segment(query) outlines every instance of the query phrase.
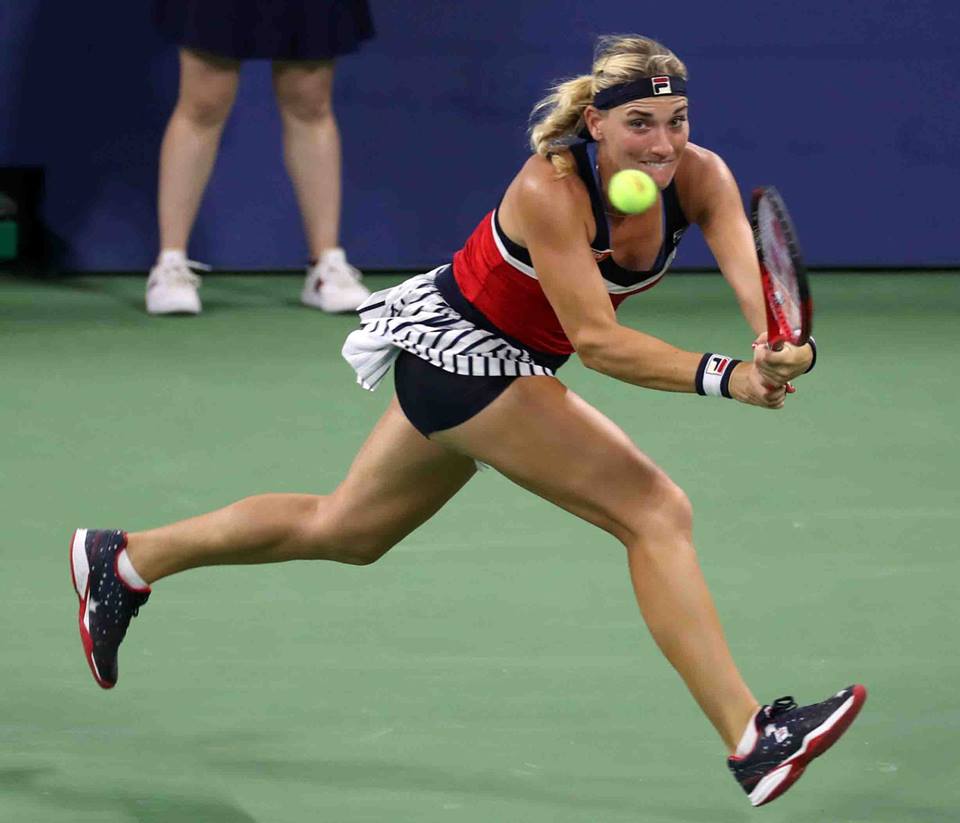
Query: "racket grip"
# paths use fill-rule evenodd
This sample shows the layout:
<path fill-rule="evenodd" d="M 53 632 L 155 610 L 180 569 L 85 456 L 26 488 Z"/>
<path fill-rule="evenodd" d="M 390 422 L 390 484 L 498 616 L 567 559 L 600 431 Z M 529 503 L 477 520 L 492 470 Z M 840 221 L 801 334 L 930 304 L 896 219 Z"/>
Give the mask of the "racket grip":
<path fill-rule="evenodd" d="M 796 393 L 797 389 L 792 383 L 788 382 L 786 385 L 786 394 L 792 394 Z"/>
<path fill-rule="evenodd" d="M 797 390 L 795 386 L 790 382 L 788 382 L 785 387 L 786 394 L 794 394 Z M 769 384 L 764 384 L 768 390 L 775 388 Z"/>
<path fill-rule="evenodd" d="M 775 351 L 779 351 L 782 350 L 784 341 L 781 339 L 774 339 L 773 341 L 766 344 L 768 349 Z M 793 394 L 797 391 L 795 386 L 791 382 L 787 382 L 786 387 L 786 394 Z M 751 347 L 755 349 L 761 344 L 753 343 Z M 767 389 L 771 389 L 774 387 L 769 384 L 764 384 Z"/>

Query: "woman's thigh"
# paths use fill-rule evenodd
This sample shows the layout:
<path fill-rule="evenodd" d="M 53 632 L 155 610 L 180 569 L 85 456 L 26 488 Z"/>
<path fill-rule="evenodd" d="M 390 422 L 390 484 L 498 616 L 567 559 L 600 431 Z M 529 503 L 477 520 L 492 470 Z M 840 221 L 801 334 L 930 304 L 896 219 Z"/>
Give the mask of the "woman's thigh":
<path fill-rule="evenodd" d="M 518 379 L 478 415 L 458 426 L 432 435 L 432 440 L 488 464 L 518 484 L 607 531 L 627 545 L 643 530 L 644 520 L 669 511 L 679 523 L 687 500 L 661 469 L 639 449 L 619 427 L 553 377 L 526 377 Z"/>
<path fill-rule="evenodd" d="M 436 513 L 475 473 L 476 465 L 473 460 L 425 437 L 410 424 L 394 398 L 355 458 L 345 478 L 330 497 L 330 504 L 317 528 L 335 535 L 337 544 L 343 540 L 353 541 L 358 553 L 373 560 Z M 318 543 L 326 543 L 321 534 Z"/>

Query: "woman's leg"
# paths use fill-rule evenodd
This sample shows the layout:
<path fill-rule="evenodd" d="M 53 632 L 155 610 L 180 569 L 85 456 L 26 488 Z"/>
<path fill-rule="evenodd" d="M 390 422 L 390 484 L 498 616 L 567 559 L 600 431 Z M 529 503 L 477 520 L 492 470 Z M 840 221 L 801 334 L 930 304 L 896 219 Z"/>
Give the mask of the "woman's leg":
<path fill-rule="evenodd" d="M 311 258 L 318 261 L 326 250 L 338 247 L 341 198 L 341 166 L 340 137 L 332 106 L 332 92 L 334 65 L 332 61 L 278 61 L 273 64 L 273 82 L 283 125 L 284 155 L 286 166 L 294 187 L 303 219 Z"/>
<path fill-rule="evenodd" d="M 732 752 L 758 706 L 733 661 L 692 545 L 692 514 L 686 495 L 647 457 L 639 451 L 622 430 L 552 377 L 519 378 L 493 403 L 468 422 L 432 436 L 432 440 L 489 464 L 522 486 L 611 533 L 626 546 L 630 573 L 640 609 L 653 637 Z"/>
<path fill-rule="evenodd" d="M 186 49 L 180 49 L 180 88 L 178 101 L 168 124 L 161 148 L 158 205 L 161 249 L 186 250 L 188 239 L 205 189 L 214 164 L 222 131 L 234 101 L 239 80 L 240 62 Z"/>
<path fill-rule="evenodd" d="M 217 511 L 157 529 L 128 534 L 127 553 L 136 571 L 149 583 L 179 571 L 206 565 L 278 562 L 297 559 L 323 559 L 355 564 L 370 564 L 439 510 L 475 473 L 474 461 L 424 437 L 407 421 L 395 398 L 357 455 L 344 481 L 330 495 L 270 494 L 247 498 Z"/>

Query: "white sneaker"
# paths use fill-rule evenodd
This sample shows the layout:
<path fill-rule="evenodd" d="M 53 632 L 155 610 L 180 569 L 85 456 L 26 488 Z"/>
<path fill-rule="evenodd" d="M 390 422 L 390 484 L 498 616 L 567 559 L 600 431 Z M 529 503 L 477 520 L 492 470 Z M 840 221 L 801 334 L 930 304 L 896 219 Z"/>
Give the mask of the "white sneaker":
<path fill-rule="evenodd" d="M 212 267 L 186 259 L 183 255 L 164 252 L 150 272 L 146 286 L 146 311 L 152 315 L 175 314 L 200 314 L 201 304 L 198 293 L 201 278 L 191 271 L 192 268 L 208 271 Z"/>
<path fill-rule="evenodd" d="M 300 299 L 304 305 L 320 309 L 329 313 L 338 313 L 355 311 L 366 298 L 370 296 L 370 291 L 361 283 L 361 272 L 347 262 L 343 248 L 334 248 L 325 252 L 318 263 L 308 269 Z"/>

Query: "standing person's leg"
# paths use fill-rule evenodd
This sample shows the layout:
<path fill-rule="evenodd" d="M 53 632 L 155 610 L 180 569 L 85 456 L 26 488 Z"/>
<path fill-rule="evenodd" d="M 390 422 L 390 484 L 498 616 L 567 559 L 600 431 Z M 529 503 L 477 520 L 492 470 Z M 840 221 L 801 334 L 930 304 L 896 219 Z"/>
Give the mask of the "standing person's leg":
<path fill-rule="evenodd" d="M 158 206 L 161 250 L 173 249 L 185 251 L 202 196 L 213 168 L 224 126 L 234 103 L 239 81 L 240 61 L 181 48 L 179 97 L 166 129 L 160 155 Z"/>
<path fill-rule="evenodd" d="M 304 303 L 329 311 L 349 311 L 355 309 L 369 294 L 360 281 L 360 273 L 348 264 L 339 243 L 341 200 L 341 149 L 340 136 L 332 105 L 334 66 L 333 61 L 276 61 L 273 65 L 273 83 L 283 126 L 284 158 L 295 191 L 302 216 L 312 264 L 303 293 Z"/>
<path fill-rule="evenodd" d="M 319 260 L 325 252 L 339 245 L 341 194 L 341 149 L 339 132 L 332 105 L 334 66 L 333 61 L 278 61 L 273 64 L 273 82 L 283 127 L 284 157 L 301 212 L 311 259 Z"/>
<path fill-rule="evenodd" d="M 239 61 L 181 48 L 180 53 L 180 84 L 178 100 L 167 127 L 161 147 L 159 173 L 158 212 L 160 239 L 160 256 L 148 283 L 147 303 L 150 313 L 197 312 L 201 309 L 196 292 L 197 281 L 190 271 L 186 257 L 187 245 L 202 197 L 214 165 L 223 129 L 234 102 L 239 81 Z"/>

